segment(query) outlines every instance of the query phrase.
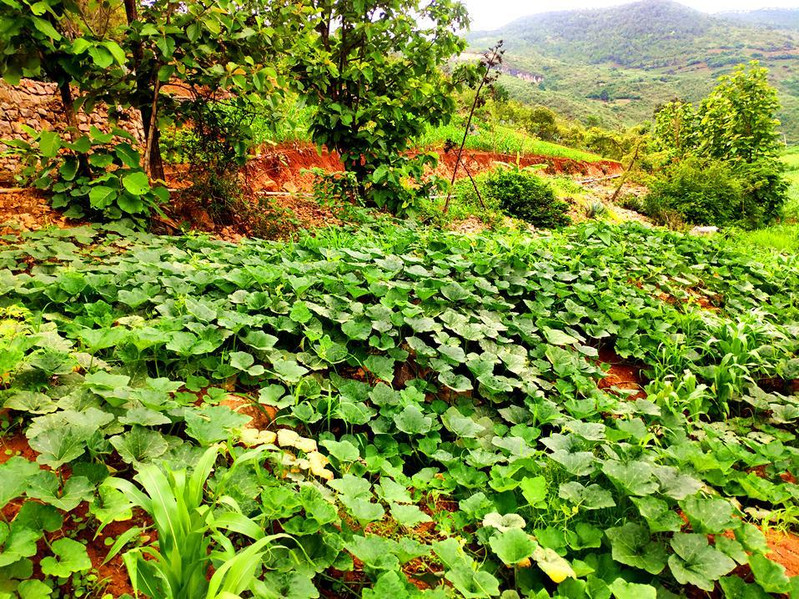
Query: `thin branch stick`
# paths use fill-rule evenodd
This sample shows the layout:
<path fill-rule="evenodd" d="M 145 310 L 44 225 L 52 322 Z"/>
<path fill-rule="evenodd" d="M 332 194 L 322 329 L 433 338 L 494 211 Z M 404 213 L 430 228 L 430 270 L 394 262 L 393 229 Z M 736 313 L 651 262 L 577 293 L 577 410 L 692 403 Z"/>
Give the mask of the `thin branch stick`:
<path fill-rule="evenodd" d="M 479 101 L 480 92 L 488 80 L 491 69 L 500 55 L 500 43 L 493 50 L 491 57 L 486 61 L 486 71 L 476 91 L 474 100 L 472 104 L 465 128 L 463 137 L 459 148 L 450 183 L 450 186 L 443 210 L 445 215 L 448 211 L 451 196 L 451 189 L 454 184 L 464 148 L 470 129 L 473 117 Z"/>

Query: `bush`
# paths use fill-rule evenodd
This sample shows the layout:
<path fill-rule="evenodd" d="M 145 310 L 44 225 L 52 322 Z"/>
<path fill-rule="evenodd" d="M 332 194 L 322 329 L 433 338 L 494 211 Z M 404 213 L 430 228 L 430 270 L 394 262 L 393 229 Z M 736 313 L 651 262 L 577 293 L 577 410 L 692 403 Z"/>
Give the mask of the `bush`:
<path fill-rule="evenodd" d="M 779 160 L 767 158 L 763 158 L 750 163 L 742 163 L 736 166 L 736 171 L 742 183 L 744 198 L 742 208 L 743 220 L 741 224 L 751 227 L 755 227 L 773 222 L 781 217 L 788 195 L 789 184 L 784 178 L 784 164 Z"/>
<path fill-rule="evenodd" d="M 666 170 L 664 177 L 654 183 L 644 202 L 645 212 L 657 222 L 661 224 L 668 224 L 676 214 L 687 222 L 694 224 L 722 226 L 734 222 L 740 214 L 740 208 L 744 197 L 742 184 L 728 165 L 720 162 L 705 162 L 691 158 L 678 163 Z"/>
<path fill-rule="evenodd" d="M 662 179 L 656 181 L 645 200 L 645 212 L 662 225 L 671 220 L 676 213 L 683 220 L 692 224 L 722 226 L 734 224 L 751 228 L 771 222 L 780 217 L 786 197 L 787 184 L 782 177 L 783 166 L 777 160 L 761 159 L 751 163 L 737 162 L 703 161 L 696 158 L 689 158 L 669 168 Z"/>
<path fill-rule="evenodd" d="M 63 210 L 66 217 L 73 219 L 89 218 L 107 221 L 130 219 L 138 228 L 146 227 L 152 214 L 161 212 L 160 206 L 170 198 L 166 186 L 153 184 L 140 166 L 140 154 L 133 146 L 137 142 L 129 133 L 117 128 L 106 134 L 93 127 L 89 134 L 77 136 L 71 142 L 68 137 L 48 130 L 36 131 L 26 126 L 22 126 L 33 141 L 9 140 L 4 141 L 11 148 L 10 152 L 22 158 L 24 166 L 19 181 L 50 193 L 50 202 L 53 208 Z"/>
<path fill-rule="evenodd" d="M 498 201 L 500 207 L 508 214 L 526 221 L 534 226 L 542 228 L 554 228 L 567 225 L 571 222 L 566 214 L 568 207 L 567 203 L 557 199 L 550 185 L 537 176 L 521 169 L 504 170 L 493 171 L 486 181 L 487 195 Z"/>

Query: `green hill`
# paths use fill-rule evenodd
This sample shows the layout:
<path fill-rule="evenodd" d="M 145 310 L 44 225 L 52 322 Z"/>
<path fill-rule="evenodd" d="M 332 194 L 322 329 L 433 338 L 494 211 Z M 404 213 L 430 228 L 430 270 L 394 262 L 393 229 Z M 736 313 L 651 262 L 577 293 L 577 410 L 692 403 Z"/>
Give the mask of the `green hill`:
<path fill-rule="evenodd" d="M 507 48 L 505 71 L 502 81 L 514 98 L 547 105 L 568 116 L 588 122 L 593 119 L 606 126 L 637 123 L 650 118 L 657 105 L 676 97 L 697 101 L 711 90 L 719 76 L 730 71 L 735 65 L 757 59 L 770 68 L 773 81 L 781 93 L 783 130 L 790 140 L 799 140 L 799 52 L 799 32 L 783 30 L 702 13 L 677 3 L 663 0 L 644 1 L 605 9 L 553 12 L 520 19 L 496 31 L 470 33 L 471 48 L 478 50 L 503 39 Z M 537 83 L 529 81 L 528 74 L 539 75 L 544 79 Z"/>
<path fill-rule="evenodd" d="M 784 29 L 799 30 L 799 8 L 768 8 L 750 11 L 735 11 L 719 13 L 718 16 L 731 20 L 735 20 L 750 24 L 764 25 L 778 29 Z"/>

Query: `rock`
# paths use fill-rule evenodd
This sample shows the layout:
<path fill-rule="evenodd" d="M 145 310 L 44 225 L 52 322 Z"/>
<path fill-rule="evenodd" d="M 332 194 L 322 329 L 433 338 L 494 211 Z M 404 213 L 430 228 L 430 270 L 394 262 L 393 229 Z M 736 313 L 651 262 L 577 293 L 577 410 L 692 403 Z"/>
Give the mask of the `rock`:
<path fill-rule="evenodd" d="M 695 236 L 710 236 L 719 232 L 719 228 L 714 226 L 697 226 L 689 231 L 689 234 Z"/>

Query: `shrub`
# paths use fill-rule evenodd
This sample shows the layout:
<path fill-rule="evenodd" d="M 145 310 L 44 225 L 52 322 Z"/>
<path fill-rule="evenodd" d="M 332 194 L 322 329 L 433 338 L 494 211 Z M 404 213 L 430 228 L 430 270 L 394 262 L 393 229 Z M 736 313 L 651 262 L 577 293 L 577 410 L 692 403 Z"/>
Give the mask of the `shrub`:
<path fill-rule="evenodd" d="M 752 227 L 771 223 L 782 216 L 784 206 L 788 196 L 787 192 L 789 185 L 783 176 L 785 168 L 783 163 L 777 159 L 763 158 L 750 163 L 741 163 L 737 165 L 735 170 L 742 183 L 744 198 L 742 206 L 742 224 Z"/>
<path fill-rule="evenodd" d="M 160 206 L 170 198 L 167 188 L 152 183 L 140 165 L 140 153 L 132 146 L 137 142 L 130 134 L 118 128 L 105 134 L 93 126 L 89 134 L 78 136 L 69 141 L 67 137 L 48 130 L 36 131 L 24 125 L 25 131 L 33 138 L 31 143 L 20 140 L 8 140 L 4 142 L 11 148 L 10 152 L 20 156 L 25 164 L 20 177 L 22 182 L 50 192 L 50 202 L 53 207 L 64 211 L 66 217 L 76 219 L 89 217 L 105 220 L 131 219 L 138 227 L 145 227 L 153 212 L 160 212 Z"/>
<path fill-rule="evenodd" d="M 585 207 L 585 213 L 588 218 L 593 219 L 597 219 L 605 217 L 608 213 L 608 208 L 603 202 L 599 201 L 594 201 Z"/>
<path fill-rule="evenodd" d="M 668 224 L 676 214 L 689 223 L 705 225 L 724 225 L 733 222 L 740 214 L 740 207 L 743 201 L 743 189 L 741 183 L 727 164 L 715 161 L 705 162 L 693 158 L 677 163 L 666 171 L 664 177 L 655 182 L 645 200 L 645 213 L 661 224 Z"/>
<path fill-rule="evenodd" d="M 537 227 L 544 228 L 554 228 L 567 225 L 571 222 L 566 214 L 568 208 L 568 204 L 556 198 L 551 186 L 534 174 L 521 169 L 501 170 L 493 171 L 486 181 L 486 188 L 489 196 L 496 200 L 501 208 L 510 215 L 524 220 Z"/>
<path fill-rule="evenodd" d="M 621 198 L 620 205 L 623 209 L 629 210 L 640 213 L 644 213 L 644 204 L 642 200 L 635 194 L 630 193 L 625 195 Z"/>
<path fill-rule="evenodd" d="M 187 191 L 199 201 L 216 223 L 225 224 L 231 223 L 243 197 L 239 174 L 240 168 L 245 164 L 254 142 L 251 125 L 257 114 L 258 107 L 245 99 L 238 98 L 223 103 L 201 98 L 185 103 L 184 111 L 191 123 L 191 129 L 180 137 L 181 147 L 179 151 L 189 164 L 189 175 L 193 186 Z"/>
<path fill-rule="evenodd" d="M 756 227 L 773 221 L 780 216 L 786 198 L 787 184 L 782 177 L 783 168 L 777 160 L 761 159 L 751 163 L 737 162 L 703 161 L 696 158 L 689 158 L 669 168 L 662 179 L 656 181 L 645 200 L 645 212 L 663 225 L 666 213 L 678 214 L 685 221 L 693 224 L 721 226 L 735 224 L 749 228 Z"/>

